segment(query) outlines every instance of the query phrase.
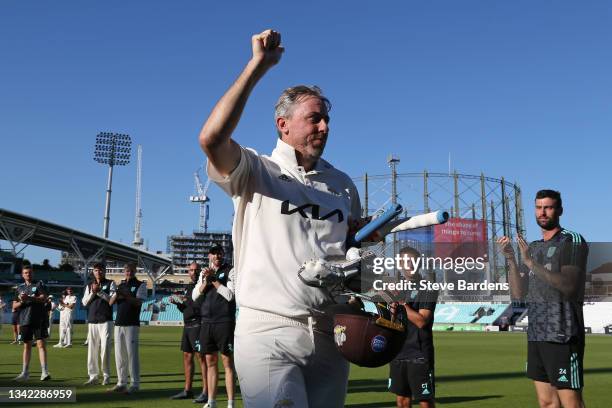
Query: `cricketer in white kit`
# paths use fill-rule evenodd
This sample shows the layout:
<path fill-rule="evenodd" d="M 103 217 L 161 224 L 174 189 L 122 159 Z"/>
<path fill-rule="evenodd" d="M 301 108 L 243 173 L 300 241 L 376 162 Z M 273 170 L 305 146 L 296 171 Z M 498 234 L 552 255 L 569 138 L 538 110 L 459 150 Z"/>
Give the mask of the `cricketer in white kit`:
<path fill-rule="evenodd" d="M 327 140 L 330 104 L 317 87 L 299 86 L 286 89 L 278 100 L 275 113 L 276 126 L 279 138 L 270 157 L 242 147 L 230 137 L 237 124 L 250 93 L 261 77 L 280 60 L 283 50 L 279 33 L 268 30 L 252 37 L 253 56 L 239 77 L 215 106 L 200 134 L 200 143 L 208 158 L 208 174 L 233 200 L 235 211 L 233 227 L 235 293 L 239 311 L 235 334 L 235 362 L 243 399 L 246 407 L 343 407 L 346 394 L 349 365 L 336 349 L 331 334 L 320 331 L 317 311 L 332 303 L 329 293 L 324 289 L 307 286 L 298 279 L 297 273 L 303 262 L 315 258 L 344 257 L 349 224 L 360 218 L 361 210 L 357 189 L 349 177 L 321 158 Z"/>
<path fill-rule="evenodd" d="M 54 347 L 72 347 L 72 332 L 73 314 L 77 299 L 73 294 L 72 288 L 67 288 L 65 293 L 59 301 L 58 310 L 60 311 L 59 334 L 59 338 L 58 342 Z"/>

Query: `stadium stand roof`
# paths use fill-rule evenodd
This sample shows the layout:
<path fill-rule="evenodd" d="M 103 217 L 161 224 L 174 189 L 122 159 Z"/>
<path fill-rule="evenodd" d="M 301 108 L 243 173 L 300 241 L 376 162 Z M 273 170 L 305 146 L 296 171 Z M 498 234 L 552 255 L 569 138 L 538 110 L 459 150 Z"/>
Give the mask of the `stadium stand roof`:
<path fill-rule="evenodd" d="M 29 245 L 76 253 L 86 265 L 98 259 L 103 259 L 122 262 L 135 262 L 145 268 L 149 273 L 162 275 L 165 271 L 171 267 L 171 259 L 137 248 L 63 226 L 30 216 L 21 214 L 0 208 L 0 239 L 4 239 L 10 243 L 16 255 Z"/>

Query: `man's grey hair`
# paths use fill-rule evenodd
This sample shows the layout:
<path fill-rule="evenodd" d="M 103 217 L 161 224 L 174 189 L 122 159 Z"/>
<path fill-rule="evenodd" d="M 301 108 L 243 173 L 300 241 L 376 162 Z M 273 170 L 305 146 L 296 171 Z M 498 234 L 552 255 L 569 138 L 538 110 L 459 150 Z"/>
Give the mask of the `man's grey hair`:
<path fill-rule="evenodd" d="M 324 96 L 322 90 L 317 86 L 298 85 L 286 89 L 282 92 L 275 106 L 275 120 L 281 117 L 287 118 L 291 117 L 294 106 L 306 97 L 313 96 L 319 98 L 324 104 L 328 112 L 331 110 L 331 103 L 328 98 Z M 280 131 L 278 131 L 279 137 L 281 137 Z"/>

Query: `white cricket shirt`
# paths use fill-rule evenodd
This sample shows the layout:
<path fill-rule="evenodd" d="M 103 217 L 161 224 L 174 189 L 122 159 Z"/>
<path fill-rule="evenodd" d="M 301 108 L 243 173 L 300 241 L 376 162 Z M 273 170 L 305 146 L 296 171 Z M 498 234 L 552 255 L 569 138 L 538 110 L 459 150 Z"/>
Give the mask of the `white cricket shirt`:
<path fill-rule="evenodd" d="M 75 295 L 65 295 L 62 300 L 64 304 L 68 305 L 73 304 L 71 305 L 75 305 L 77 300 Z M 73 313 L 74 309 L 69 309 L 71 308 L 64 307 L 61 311 L 60 313 L 70 316 Z"/>
<path fill-rule="evenodd" d="M 357 189 L 349 177 L 321 158 L 314 169 L 308 172 L 298 165 L 293 147 L 279 139 L 271 156 L 259 155 L 253 150 L 241 147 L 241 157 L 238 165 L 228 177 L 222 177 L 209 162 L 207 168 L 209 177 L 221 187 L 233 200 L 235 213 L 233 227 L 235 294 L 238 307 L 244 307 L 289 317 L 304 317 L 310 315 L 312 308 L 318 308 L 330 302 L 330 296 L 326 289 L 309 287 L 298 279 L 298 270 L 306 260 L 319 258 L 328 259 L 333 256 L 344 256 L 348 227 L 347 220 L 360 218 L 361 210 Z"/>

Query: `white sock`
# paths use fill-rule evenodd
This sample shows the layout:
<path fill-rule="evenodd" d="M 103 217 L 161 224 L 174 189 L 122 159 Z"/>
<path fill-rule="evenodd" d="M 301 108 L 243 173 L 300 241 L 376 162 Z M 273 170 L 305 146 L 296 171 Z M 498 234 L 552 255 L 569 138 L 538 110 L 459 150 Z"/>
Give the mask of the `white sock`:
<path fill-rule="evenodd" d="M 46 374 L 47 372 L 48 374 L 48 367 L 46 363 L 45 364 L 41 364 L 41 369 L 42 373 Z"/>
<path fill-rule="evenodd" d="M 23 373 L 27 374 L 29 371 L 28 365 L 24 363 L 22 366 L 22 373 Z"/>
<path fill-rule="evenodd" d="M 234 406 L 234 401 L 232 400 L 228 400 L 228 404 L 227 407 L 229 408 L 233 408 Z"/>

